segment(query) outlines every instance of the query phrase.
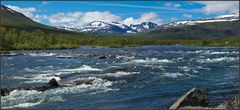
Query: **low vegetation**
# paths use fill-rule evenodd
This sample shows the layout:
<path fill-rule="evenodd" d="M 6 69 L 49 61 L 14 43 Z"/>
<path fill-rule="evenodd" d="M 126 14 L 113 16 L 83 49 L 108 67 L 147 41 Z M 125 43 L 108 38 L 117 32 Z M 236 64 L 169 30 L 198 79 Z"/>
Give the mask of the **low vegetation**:
<path fill-rule="evenodd" d="M 145 37 L 145 38 L 128 37 L 124 36 L 120 37 L 119 36 L 117 37 L 113 35 L 96 35 L 88 34 L 90 35 L 84 34 L 64 33 L 54 32 L 50 32 L 39 28 L 28 30 L 30 29 L 23 29 L 11 27 L 3 27 L 5 26 L 1 27 L 1 50 L 10 50 L 33 49 L 63 49 L 76 48 L 80 46 L 97 46 L 120 47 L 129 47 L 149 45 L 175 45 L 180 44 L 178 45 L 200 46 L 238 46 L 239 44 L 239 38 L 233 37 L 226 38 L 222 39 L 199 39 L 185 40 L 173 39 L 171 40 L 163 39 L 157 38 L 159 39 L 153 39 Z"/>

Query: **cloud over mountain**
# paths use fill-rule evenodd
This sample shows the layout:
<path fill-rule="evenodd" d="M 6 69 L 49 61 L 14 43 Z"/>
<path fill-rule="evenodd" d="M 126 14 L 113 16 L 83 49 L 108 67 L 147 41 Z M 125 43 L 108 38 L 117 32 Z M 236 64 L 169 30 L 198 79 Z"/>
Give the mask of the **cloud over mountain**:
<path fill-rule="evenodd" d="M 48 17 L 49 23 L 53 25 L 60 25 L 77 26 L 82 26 L 90 22 L 95 21 L 101 21 L 108 22 L 119 21 L 120 19 L 120 17 L 111 13 L 112 12 L 106 11 L 102 12 L 98 11 L 80 12 L 80 11 L 78 12 L 73 12 L 61 13 L 53 14 Z"/>
<path fill-rule="evenodd" d="M 140 18 L 135 19 L 132 17 L 127 18 L 124 20 L 122 22 L 127 25 L 134 24 L 138 24 L 142 22 L 146 22 L 150 21 L 154 23 L 160 24 L 161 20 L 156 13 L 152 12 L 148 12 L 150 13 L 143 13 Z"/>
<path fill-rule="evenodd" d="M 234 13 L 239 12 L 239 1 L 195 1 L 195 3 L 197 3 L 205 5 L 202 9 L 202 11 L 206 13 L 206 14 L 219 13 Z"/>

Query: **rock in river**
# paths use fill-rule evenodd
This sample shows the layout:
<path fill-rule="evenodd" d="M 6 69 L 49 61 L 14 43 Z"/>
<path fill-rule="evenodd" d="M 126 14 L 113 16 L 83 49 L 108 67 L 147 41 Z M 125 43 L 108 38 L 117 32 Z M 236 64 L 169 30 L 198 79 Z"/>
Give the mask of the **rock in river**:
<path fill-rule="evenodd" d="M 236 95 L 238 96 L 235 96 L 224 102 L 220 104 L 215 108 L 218 109 L 222 109 L 235 110 L 239 110 L 240 106 L 239 108 L 240 104 L 240 95 Z"/>
<path fill-rule="evenodd" d="M 31 88 L 1 88 L 1 96 L 4 96 L 9 95 L 11 91 L 16 90 L 30 90 L 43 91 L 56 88 L 60 86 L 58 84 L 56 80 L 57 79 L 52 78 L 47 85 L 39 87 Z"/>
<path fill-rule="evenodd" d="M 178 109 L 185 106 L 195 106 L 208 107 L 209 103 L 209 99 L 208 94 L 198 89 L 194 88 L 193 88 L 180 98 L 171 106 L 170 107 L 169 109 Z"/>

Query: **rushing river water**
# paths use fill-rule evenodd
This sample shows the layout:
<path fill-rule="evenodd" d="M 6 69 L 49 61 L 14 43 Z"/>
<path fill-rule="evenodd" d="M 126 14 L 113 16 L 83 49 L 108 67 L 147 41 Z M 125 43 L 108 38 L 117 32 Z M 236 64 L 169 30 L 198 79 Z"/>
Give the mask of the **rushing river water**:
<path fill-rule="evenodd" d="M 31 87 L 45 85 L 51 78 L 55 78 L 61 85 L 69 85 L 65 87 L 48 90 L 43 92 L 39 92 L 34 90 L 17 90 L 13 91 L 7 96 L 1 97 L 1 108 L 15 108 L 19 107 L 36 108 L 167 108 L 177 100 L 181 96 L 193 87 L 199 88 L 209 93 L 210 99 L 210 103 L 216 104 L 234 95 L 238 94 L 239 79 L 239 52 L 238 48 L 219 47 L 196 47 L 174 46 L 144 46 L 146 47 L 126 48 L 97 48 L 83 47 L 72 50 L 45 50 L 23 51 L 18 52 L 22 54 L 9 56 L 5 55 L 2 56 L 1 86 L 10 88 L 19 87 Z M 83 78 L 88 79 L 94 79 L 92 84 L 73 85 L 72 82 Z M 80 54 L 114 56 L 105 58 L 89 57 L 81 57 L 67 58 L 67 56 L 82 55 Z M 104 70 L 115 67 L 124 68 L 124 71 L 106 72 Z M 101 78 L 107 76 L 112 77 L 118 80 L 108 80 Z"/>

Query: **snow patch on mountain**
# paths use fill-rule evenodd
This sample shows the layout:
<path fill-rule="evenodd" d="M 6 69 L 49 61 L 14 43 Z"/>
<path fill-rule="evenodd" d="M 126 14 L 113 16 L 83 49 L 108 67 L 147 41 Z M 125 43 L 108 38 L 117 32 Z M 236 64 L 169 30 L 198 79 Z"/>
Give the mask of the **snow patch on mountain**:
<path fill-rule="evenodd" d="M 104 34 L 109 33 L 126 34 L 130 34 L 143 31 L 146 30 L 154 28 L 158 26 L 157 24 L 150 22 L 144 22 L 140 24 L 127 26 L 127 25 L 117 22 L 113 22 L 109 23 L 100 21 L 94 21 L 82 27 L 76 28 L 72 28 L 68 27 L 58 26 L 58 28 L 59 28 L 72 31 L 81 32 L 93 33 Z"/>
<path fill-rule="evenodd" d="M 239 13 L 235 13 L 233 14 L 223 15 L 215 17 L 216 18 L 202 19 L 191 20 L 181 21 L 173 22 L 166 24 L 161 25 L 161 27 L 166 27 L 164 28 L 173 27 L 188 25 L 194 25 L 202 23 L 218 22 L 227 21 L 234 21 L 239 20 Z"/>

